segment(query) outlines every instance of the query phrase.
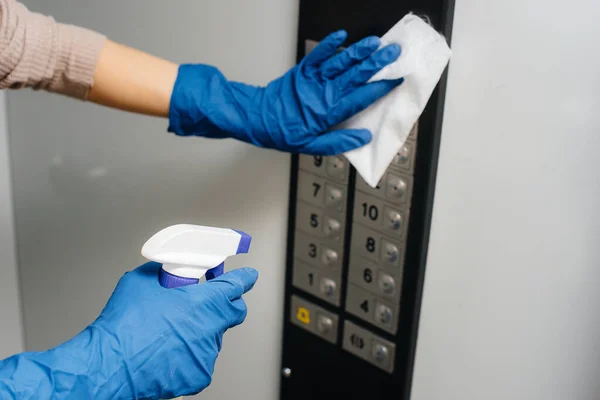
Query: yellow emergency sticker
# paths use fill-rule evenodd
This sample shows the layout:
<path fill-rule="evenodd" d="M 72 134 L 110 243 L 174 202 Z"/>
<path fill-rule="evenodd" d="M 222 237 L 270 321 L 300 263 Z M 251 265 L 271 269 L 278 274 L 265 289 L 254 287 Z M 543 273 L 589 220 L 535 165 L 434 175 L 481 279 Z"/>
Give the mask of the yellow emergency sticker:
<path fill-rule="evenodd" d="M 308 309 L 302 307 L 298 307 L 297 310 L 296 319 L 301 322 L 305 324 L 309 324 L 310 322 L 310 313 Z"/>

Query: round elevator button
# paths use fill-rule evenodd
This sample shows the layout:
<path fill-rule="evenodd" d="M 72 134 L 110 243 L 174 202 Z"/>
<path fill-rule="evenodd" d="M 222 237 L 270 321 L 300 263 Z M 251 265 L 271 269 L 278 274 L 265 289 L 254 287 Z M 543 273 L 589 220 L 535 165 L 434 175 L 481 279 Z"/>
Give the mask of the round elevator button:
<path fill-rule="evenodd" d="M 390 355 L 389 349 L 385 346 L 383 344 L 375 342 L 373 346 L 372 351 L 372 356 L 375 362 L 376 362 L 381 365 L 387 365 L 389 361 Z"/>
<path fill-rule="evenodd" d="M 323 278 L 321 281 L 320 286 L 321 294 L 322 292 L 325 296 L 330 297 L 334 295 L 336 290 L 336 282 L 328 278 Z"/>
<path fill-rule="evenodd" d="M 325 335 L 329 334 L 332 331 L 333 327 L 333 321 L 329 317 L 321 315 L 318 319 L 317 324 L 317 330 L 318 330 L 320 334 Z"/>

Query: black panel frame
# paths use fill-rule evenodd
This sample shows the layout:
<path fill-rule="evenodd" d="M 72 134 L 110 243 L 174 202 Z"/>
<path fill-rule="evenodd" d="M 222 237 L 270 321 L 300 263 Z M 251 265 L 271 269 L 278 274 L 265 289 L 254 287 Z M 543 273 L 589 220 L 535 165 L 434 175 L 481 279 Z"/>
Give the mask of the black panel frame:
<path fill-rule="evenodd" d="M 370 325 L 344 311 L 346 292 L 342 291 L 341 308 L 337 308 L 292 286 L 292 275 L 299 159 L 297 155 L 292 156 L 289 197 L 290 201 L 287 248 L 282 358 L 281 368 L 291 368 L 291 376 L 280 378 L 280 400 L 359 399 L 388 399 L 409 400 L 419 325 L 419 319 L 433 205 L 447 78 L 447 69 L 430 99 L 419 121 L 413 193 L 407 241 L 398 331 L 397 335 L 391 335 Z M 305 39 L 319 40 L 335 30 L 344 29 L 348 32 L 347 45 L 369 35 L 382 35 L 407 13 L 412 12 L 428 19 L 430 23 L 450 41 L 454 11 L 454 0 L 301 0 L 297 52 L 298 61 L 304 56 Z M 393 375 L 373 366 L 342 349 L 343 320 L 349 320 L 396 344 L 395 368 Z M 340 316 L 338 344 L 334 345 L 290 323 L 290 298 L 294 293 Z M 350 172 L 345 255 L 349 253 L 352 211 L 356 173 L 353 167 Z M 343 287 L 347 284 L 348 259 L 346 255 L 344 264 Z"/>

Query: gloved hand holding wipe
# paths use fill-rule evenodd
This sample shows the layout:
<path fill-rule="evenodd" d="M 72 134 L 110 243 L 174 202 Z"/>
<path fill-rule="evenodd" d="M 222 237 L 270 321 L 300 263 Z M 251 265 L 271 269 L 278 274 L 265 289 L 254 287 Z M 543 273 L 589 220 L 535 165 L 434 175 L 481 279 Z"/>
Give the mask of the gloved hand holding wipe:
<path fill-rule="evenodd" d="M 74 399 L 166 399 L 198 393 L 209 385 L 225 331 L 242 323 L 248 311 L 242 295 L 252 289 L 258 277 L 257 270 L 246 268 L 231 271 L 202 284 L 169 289 L 160 286 L 158 276 L 161 264 L 149 262 L 123 276 L 100 316 L 82 332 L 69 341 L 48 351 L 22 353 L 0 362 L 0 397 L 19 400 Z"/>
<path fill-rule="evenodd" d="M 233 138 L 262 147 L 294 153 L 329 155 L 338 154 L 361 147 L 371 141 L 371 133 L 365 129 L 326 131 L 366 108 L 398 86 L 404 79 L 385 80 L 369 83 L 369 79 L 385 66 L 395 61 L 400 56 L 400 47 L 394 44 L 378 49 L 381 41 L 376 37 L 368 37 L 337 54 L 347 35 L 343 30 L 328 36 L 297 65 L 280 78 L 263 87 L 228 81 L 216 68 L 205 65 L 180 65 L 171 100 L 169 115 L 169 130 L 181 136 L 193 135 L 211 138 Z"/>

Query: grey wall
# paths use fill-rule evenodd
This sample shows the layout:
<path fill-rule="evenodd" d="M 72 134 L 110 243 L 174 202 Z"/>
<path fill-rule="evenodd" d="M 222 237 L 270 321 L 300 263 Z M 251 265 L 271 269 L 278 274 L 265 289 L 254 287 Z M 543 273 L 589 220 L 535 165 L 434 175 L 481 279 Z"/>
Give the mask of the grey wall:
<path fill-rule="evenodd" d="M 597 400 L 600 396 L 600 196 L 600 58 L 598 51 L 600 4 L 597 0 L 574 0 L 567 5 L 555 0 L 507 0 L 501 1 L 457 0 L 453 48 L 431 240 L 415 373 L 413 400 Z"/>
<path fill-rule="evenodd" d="M 139 252 L 145 240 L 164 226 L 181 222 L 230 227 L 247 231 L 255 237 L 250 255 L 231 260 L 229 266 L 252 265 L 261 272 L 260 281 L 247 299 L 249 314 L 244 325 L 227 333 L 212 386 L 203 394 L 202 399 L 244 398 L 250 392 L 257 399 L 276 399 L 278 371 L 287 216 L 289 156 L 230 141 L 212 141 L 193 138 L 180 139 L 166 132 L 166 121 L 120 113 L 48 94 L 26 92 L 10 93 L 9 103 L 11 148 L 15 181 L 17 228 L 22 284 L 26 348 L 36 350 L 56 345 L 76 334 L 98 315 L 122 273 L 144 262 Z M 110 38 L 178 62 L 200 62 L 218 65 L 228 77 L 259 85 L 279 76 L 294 64 L 298 2 L 218 0 L 175 2 L 139 0 L 123 1 L 25 0 L 31 10 L 54 15 L 60 21 L 82 25 L 108 34 Z"/>
<path fill-rule="evenodd" d="M 12 190 L 9 157 L 8 130 L 6 110 L 6 96 L 5 92 L 0 92 L 0 254 L 2 258 L 0 265 L 0 359 L 10 356 L 23 350 L 23 335 L 21 318 L 15 240 L 13 210 Z"/>

